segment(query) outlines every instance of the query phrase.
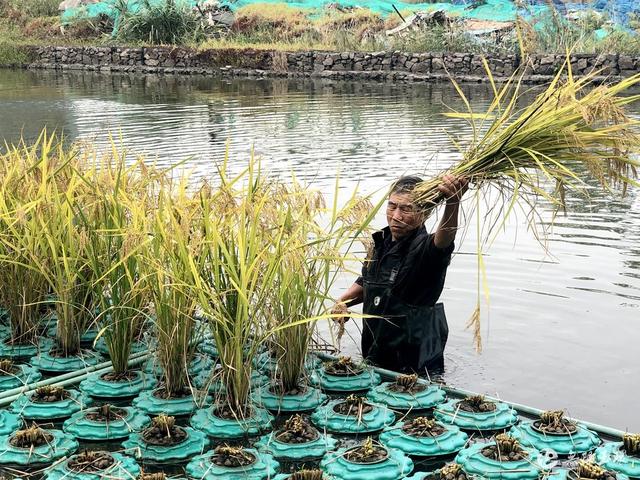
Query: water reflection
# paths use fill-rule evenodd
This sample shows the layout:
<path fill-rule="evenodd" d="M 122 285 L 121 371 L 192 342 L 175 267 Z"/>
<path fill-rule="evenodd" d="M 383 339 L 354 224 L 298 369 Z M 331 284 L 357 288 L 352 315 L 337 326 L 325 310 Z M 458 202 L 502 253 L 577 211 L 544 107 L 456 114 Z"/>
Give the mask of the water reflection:
<path fill-rule="evenodd" d="M 465 121 L 442 117 L 445 106 L 463 109 L 453 89 L 446 84 L 418 85 L 331 82 L 315 80 L 229 80 L 201 77 L 146 76 L 0 71 L 0 135 L 12 142 L 22 135 L 33 140 L 43 127 L 63 129 L 70 139 L 88 139 L 105 148 L 110 142 L 105 133 L 112 132 L 132 151 L 147 153 L 166 166 L 189 156 L 188 167 L 206 177 L 228 148 L 232 163 L 240 169 L 253 150 L 272 174 L 293 172 L 331 193 L 336 171 L 340 171 L 345 191 L 358 183 L 369 193 L 385 187 L 393 179 L 404 172 L 434 173 L 460 157 L 444 132 L 464 139 L 470 133 Z M 569 214 L 557 216 L 545 249 L 528 231 L 530 218 L 522 211 L 508 221 L 485 256 L 491 307 L 483 311 L 484 354 L 477 356 L 471 348 L 471 333 L 463 328 L 476 303 L 476 247 L 473 199 L 465 206 L 465 231 L 450 268 L 443 298 L 451 328 L 447 362 L 447 382 L 543 408 L 567 408 L 570 414 L 618 427 L 640 430 L 640 418 L 630 418 L 640 386 L 630 379 L 640 376 L 640 363 L 637 351 L 640 338 L 640 196 L 636 190 L 620 201 L 591 186 L 589 199 L 569 196 Z M 476 110 L 486 105 L 491 91 L 484 85 L 468 85 L 463 87 Z M 352 323 L 344 346 L 348 352 L 357 353 L 357 325 Z M 539 227 L 548 227 L 552 208 L 543 205 Z M 482 205 L 481 217 L 493 207 L 491 196 Z M 344 274 L 339 287 L 346 287 L 354 278 Z"/>

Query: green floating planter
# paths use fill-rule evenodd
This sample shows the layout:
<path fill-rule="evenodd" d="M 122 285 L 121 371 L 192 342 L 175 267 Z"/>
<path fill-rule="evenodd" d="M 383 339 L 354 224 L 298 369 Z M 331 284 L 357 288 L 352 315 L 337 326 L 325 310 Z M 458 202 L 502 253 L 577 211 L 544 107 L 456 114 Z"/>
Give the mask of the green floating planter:
<path fill-rule="evenodd" d="M 178 416 L 189 415 L 196 411 L 200 406 L 210 404 L 213 399 L 209 396 L 196 400 L 193 395 L 183 397 L 167 399 L 161 398 L 154 395 L 155 390 L 151 391 L 147 390 L 142 392 L 133 400 L 132 405 L 148 415 L 156 415 L 165 414 L 171 416 Z"/>
<path fill-rule="evenodd" d="M 253 362 L 255 367 L 265 373 L 269 374 L 275 372 L 277 368 L 277 359 L 272 356 L 271 352 L 265 351 L 256 357 Z M 316 355 L 310 354 L 306 356 L 305 364 L 305 368 L 310 371 L 314 370 L 320 366 L 322 362 Z"/>
<path fill-rule="evenodd" d="M 602 442 L 597 434 L 589 430 L 582 425 L 576 424 L 576 432 L 569 434 L 558 434 L 544 433 L 534 429 L 534 421 L 526 421 L 512 427 L 509 433 L 514 437 L 518 439 L 523 446 L 535 448 L 537 450 L 550 449 L 561 455 L 568 455 L 588 452 L 596 448 Z"/>
<path fill-rule="evenodd" d="M 122 418 L 108 421 L 109 422 L 98 421 L 87 418 L 87 415 L 91 412 L 99 409 L 101 407 L 96 407 L 80 412 L 75 413 L 72 417 L 66 420 L 63 425 L 63 430 L 80 440 L 89 441 L 97 441 L 118 440 L 126 438 L 133 432 L 138 432 L 150 425 L 151 421 L 148 416 L 131 407 L 116 407 L 124 412 Z"/>
<path fill-rule="evenodd" d="M 134 479 L 140 474 L 141 469 L 133 458 L 117 453 L 110 453 L 114 461 L 112 465 L 103 470 L 91 473 L 79 472 L 75 471 L 69 467 L 69 463 L 75 459 L 77 455 L 72 456 L 64 462 L 59 463 L 48 470 L 43 478 L 46 480 L 93 480 L 116 479 Z"/>
<path fill-rule="evenodd" d="M 271 411 L 282 412 L 300 412 L 313 410 L 322 404 L 327 400 L 327 396 L 318 389 L 311 387 L 306 387 L 305 391 L 298 395 L 281 395 L 272 392 L 269 385 L 264 385 L 252 394 L 253 401 L 258 404 Z"/>
<path fill-rule="evenodd" d="M 597 448 L 595 453 L 596 461 L 606 469 L 615 471 L 632 478 L 640 478 L 640 457 L 628 455 L 622 448 L 623 442 L 611 442 Z M 620 480 L 620 474 L 617 479 Z"/>
<path fill-rule="evenodd" d="M 344 415 L 334 411 L 334 407 L 343 402 L 344 399 L 330 401 L 330 402 L 316 409 L 311 416 L 312 422 L 318 427 L 326 430 L 330 432 L 350 434 L 370 433 L 379 431 L 392 424 L 395 420 L 395 414 L 387 407 L 382 405 L 370 404 L 373 408 L 370 412 L 364 413 L 359 420 L 356 415 Z"/>
<path fill-rule="evenodd" d="M 214 339 L 210 337 L 205 337 L 198 347 L 199 351 L 214 358 L 219 357 L 219 352 L 216 346 Z"/>
<path fill-rule="evenodd" d="M 545 471 L 540 475 L 539 480 L 568 480 L 568 470 L 561 468 L 553 470 L 550 472 Z M 406 478 L 405 480 L 424 480 L 428 479 L 439 480 L 443 480 L 440 476 L 440 470 L 437 470 L 433 472 L 418 472 L 411 476 Z M 617 480 L 623 480 L 622 478 Z"/>
<path fill-rule="evenodd" d="M 213 369 L 215 362 L 209 356 L 201 354 L 196 354 L 193 360 L 190 362 L 187 370 L 190 376 L 195 377 L 202 372 L 209 372 Z M 163 370 L 160 364 L 151 359 L 144 364 L 143 371 L 146 373 L 151 373 L 160 378 L 163 374 Z"/>
<path fill-rule="evenodd" d="M 211 380 L 212 370 L 207 371 L 203 370 L 192 380 L 196 388 L 201 389 L 208 388 L 209 393 L 216 394 L 224 392 L 224 386 L 219 377 Z M 262 386 L 267 384 L 270 382 L 270 378 L 256 370 L 252 370 L 251 375 L 251 386 L 253 390 L 257 389 Z"/>
<path fill-rule="evenodd" d="M 130 398 L 138 395 L 145 390 L 153 388 L 157 385 L 157 380 L 153 375 L 145 373 L 141 371 L 133 371 L 135 377 L 129 380 L 115 381 L 108 381 L 103 378 L 104 374 L 92 374 L 80 383 L 79 387 L 81 391 L 93 397 L 114 399 L 115 398 Z"/>
<path fill-rule="evenodd" d="M 426 436 L 422 437 L 410 435 L 403 430 L 404 422 L 399 422 L 394 425 L 386 428 L 380 435 L 380 442 L 387 447 L 398 449 L 408 455 L 418 457 L 428 457 L 452 455 L 460 451 L 466 444 L 468 440 L 468 435 L 455 426 L 440 424 L 446 431 L 440 435 L 433 437 Z"/>
<path fill-rule="evenodd" d="M 357 463 L 348 461 L 344 456 L 348 449 L 342 449 L 336 452 L 328 453 L 321 462 L 321 469 L 329 475 L 337 480 L 397 480 L 405 478 L 413 469 L 413 463 L 411 459 L 399 450 L 393 449 L 388 449 L 388 457 L 384 460 L 374 463 Z"/>
<path fill-rule="evenodd" d="M 40 446 L 29 448 L 16 447 L 11 444 L 11 440 L 14 435 L 9 435 L 0 437 L 0 466 L 10 466 L 15 465 L 23 467 L 39 466 L 50 464 L 62 458 L 72 454 L 78 449 L 78 442 L 71 436 L 59 430 L 50 429 L 46 429 L 45 432 L 51 436 L 51 440 Z"/>
<path fill-rule="evenodd" d="M 529 454 L 528 458 L 516 461 L 500 462 L 489 458 L 483 455 L 481 451 L 488 446 L 495 445 L 495 442 L 488 443 L 478 443 L 471 446 L 460 451 L 456 457 L 454 462 L 459 463 L 467 475 L 476 475 L 487 480 L 537 480 L 542 471 L 537 461 L 538 453 L 535 449 L 522 447 Z"/>
<path fill-rule="evenodd" d="M 92 347 L 98 335 L 99 331 L 100 330 L 94 329 L 90 329 L 85 332 L 81 335 L 80 340 L 81 345 L 85 347 Z"/>
<path fill-rule="evenodd" d="M 68 357 L 61 357 L 51 356 L 50 351 L 44 352 L 32 357 L 30 361 L 31 365 L 41 371 L 53 373 L 64 373 L 82 370 L 88 367 L 97 365 L 103 361 L 102 356 L 97 353 L 86 350 L 83 350 L 80 354 Z"/>
<path fill-rule="evenodd" d="M 371 389 L 367 394 L 367 398 L 376 403 L 384 405 L 396 410 L 410 410 L 415 411 L 429 409 L 444 402 L 446 398 L 446 394 L 443 389 L 435 385 L 431 385 L 426 382 L 417 382 L 424 385 L 425 389 L 419 392 L 411 393 L 396 392 L 390 389 L 394 382 L 385 382 Z"/>
<path fill-rule="evenodd" d="M 328 452 L 336 449 L 338 441 L 330 435 L 326 435 L 318 432 L 318 439 L 303 443 L 288 443 L 282 442 L 277 439 L 277 432 L 273 432 L 262 437 L 256 442 L 255 447 L 262 451 L 269 451 L 278 461 L 293 462 L 300 462 L 320 459 Z"/>
<path fill-rule="evenodd" d="M 107 357 L 109 356 L 109 351 L 103 335 L 95 343 L 93 349 Z M 130 355 L 146 351 L 149 349 L 147 344 L 143 342 L 137 341 L 132 343 L 130 349 Z"/>
<path fill-rule="evenodd" d="M 22 424 L 20 416 L 14 413 L 10 412 L 6 410 L 0 410 L 0 435 L 8 435 L 14 432 L 19 429 Z"/>
<path fill-rule="evenodd" d="M 186 473 L 191 478 L 196 478 L 200 480 L 265 480 L 272 479 L 279 469 L 279 464 L 270 454 L 256 451 L 255 449 L 244 449 L 244 452 L 254 456 L 256 460 L 253 464 L 237 468 L 219 466 L 213 463 L 212 456 L 215 455 L 215 451 L 208 452 L 197 456 L 190 461 L 186 467 Z"/>
<path fill-rule="evenodd" d="M 55 402 L 39 402 L 33 401 L 32 395 L 23 395 L 10 404 L 10 408 L 12 412 L 18 414 L 27 420 L 44 420 L 68 418 L 75 413 L 86 408 L 92 404 L 92 399 L 87 395 L 75 390 L 67 390 L 69 397 L 63 400 Z"/>
<path fill-rule="evenodd" d="M 513 426 L 518 420 L 518 415 L 516 411 L 507 404 L 502 402 L 495 402 L 496 406 L 494 411 L 476 413 L 463 410 L 457 407 L 459 400 L 453 399 L 443 404 L 439 405 L 434 411 L 434 417 L 442 423 L 454 425 L 466 430 L 475 430 L 479 431 L 488 430 L 500 430 Z"/>
<path fill-rule="evenodd" d="M 229 419 L 221 418 L 214 414 L 214 407 L 198 410 L 192 417 L 190 422 L 191 426 L 200 430 L 212 437 L 218 439 L 234 439 L 249 436 L 258 435 L 270 429 L 274 419 L 273 415 L 264 409 L 254 406 L 252 409 L 252 416 L 241 420 Z"/>
<path fill-rule="evenodd" d="M 206 434 L 200 431 L 187 427 L 182 427 L 187 433 L 187 438 L 183 441 L 177 444 L 169 446 L 147 444 L 142 438 L 141 433 L 132 433 L 128 439 L 121 444 L 126 449 L 136 453 L 143 461 L 149 461 L 158 463 L 177 462 L 183 462 L 194 456 L 203 452 L 209 447 L 210 441 Z"/>
<path fill-rule="evenodd" d="M 6 343 L 10 338 L 6 338 L 0 341 L 0 358 L 18 359 L 35 357 L 41 352 L 48 351 L 53 345 L 53 341 L 48 338 L 41 337 L 37 344 L 19 345 L 9 345 Z"/>
<path fill-rule="evenodd" d="M 334 392 L 352 392 L 368 390 L 381 383 L 381 378 L 379 374 L 370 368 L 365 368 L 364 371 L 356 375 L 334 375 L 328 374 L 322 366 L 312 373 L 310 379 L 313 384 L 327 391 Z"/>
<path fill-rule="evenodd" d="M 42 377 L 41 373 L 36 369 L 27 365 L 16 365 L 16 373 L 9 375 L 0 374 L 0 392 L 2 392 L 23 386 L 30 383 L 34 383 L 40 380 Z"/>

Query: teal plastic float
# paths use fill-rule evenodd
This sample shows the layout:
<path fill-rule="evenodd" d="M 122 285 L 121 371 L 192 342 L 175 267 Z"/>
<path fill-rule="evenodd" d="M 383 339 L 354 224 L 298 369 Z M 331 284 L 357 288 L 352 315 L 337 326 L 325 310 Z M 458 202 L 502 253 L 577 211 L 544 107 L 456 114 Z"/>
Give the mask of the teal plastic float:
<path fill-rule="evenodd" d="M 99 333 L 99 330 L 95 329 L 89 329 L 82 334 L 80 338 L 80 342 L 82 346 L 87 347 L 92 347 L 95 342 L 97 337 Z"/>
<path fill-rule="evenodd" d="M 219 417 L 215 413 L 216 406 L 205 409 L 201 409 L 196 412 L 191 419 L 190 423 L 192 427 L 201 430 L 211 437 L 224 440 L 241 438 L 245 436 L 249 436 L 258 435 L 270 429 L 274 419 L 273 415 L 265 409 L 255 406 L 252 407 L 252 416 L 242 419 L 227 419 Z"/>
<path fill-rule="evenodd" d="M 135 456 L 145 461 L 149 461 L 157 463 L 178 462 L 183 462 L 194 456 L 202 453 L 209 447 L 210 441 L 206 434 L 200 431 L 187 427 L 181 427 L 187 432 L 187 436 L 185 440 L 177 444 L 168 446 L 164 445 L 156 445 L 147 443 L 143 440 L 141 432 L 132 433 L 128 439 L 122 443 L 123 447 L 131 452 L 135 452 Z"/>
<path fill-rule="evenodd" d="M 10 374 L 0 374 L 0 392 L 1 392 L 20 387 L 27 384 L 38 382 L 42 377 L 41 373 L 34 368 L 28 365 L 15 365 L 15 372 Z"/>
<path fill-rule="evenodd" d="M 451 455 L 460 451 L 466 444 L 469 436 L 457 427 L 452 425 L 440 424 L 445 430 L 442 434 L 434 437 L 428 436 L 417 436 L 411 435 L 404 431 L 403 428 L 406 422 L 399 422 L 387 428 L 381 433 L 379 440 L 382 444 L 390 448 L 395 448 L 412 457 L 433 457 Z"/>
<path fill-rule="evenodd" d="M 196 398 L 192 395 L 188 395 L 183 397 L 171 398 L 167 399 L 159 397 L 154 394 L 157 390 L 150 391 L 143 391 L 133 400 L 132 405 L 147 414 L 152 415 L 166 414 L 172 416 L 179 416 L 190 415 L 202 406 L 211 404 L 212 400 L 211 396 L 199 396 Z"/>
<path fill-rule="evenodd" d="M 375 387 L 367 393 L 367 398 L 376 403 L 384 405 L 396 410 L 424 410 L 432 408 L 444 402 L 446 398 L 446 392 L 441 388 L 435 385 L 431 385 L 426 382 L 419 381 L 418 384 L 424 385 L 425 389 L 421 391 L 413 393 L 396 392 L 390 389 L 394 382 L 385 382 Z"/>
<path fill-rule="evenodd" d="M 190 376 L 195 377 L 202 372 L 207 372 L 213 369 L 215 362 L 209 356 L 202 354 L 196 354 L 193 359 L 189 364 L 187 370 Z M 152 358 L 144 365 L 143 370 L 146 373 L 150 373 L 160 377 L 163 375 L 163 370 L 160 364 Z"/>
<path fill-rule="evenodd" d="M 521 448 L 528 453 L 528 457 L 521 460 L 504 462 L 500 462 L 489 458 L 482 454 L 482 450 L 489 446 L 495 445 L 495 442 L 478 443 L 471 446 L 460 451 L 456 457 L 455 462 L 461 465 L 467 475 L 476 475 L 487 480 L 537 480 L 542 471 L 541 467 L 537 461 L 539 454 L 535 449 L 523 447 Z"/>
<path fill-rule="evenodd" d="M 0 437 L 0 466 L 10 466 L 14 465 L 25 467 L 48 465 L 62 458 L 72 454 L 78 449 L 78 442 L 71 436 L 59 430 L 49 429 L 43 430 L 51 436 L 48 442 L 40 446 L 35 446 L 31 448 L 25 448 L 13 446 L 11 441 L 15 434 Z"/>
<path fill-rule="evenodd" d="M 41 337 L 36 344 L 14 345 L 8 344 L 9 338 L 6 338 L 0 341 L 0 358 L 21 359 L 30 358 L 35 356 L 42 351 L 47 351 L 53 346 L 53 342 L 50 338 Z"/>
<path fill-rule="evenodd" d="M 270 351 L 265 351 L 256 357 L 254 361 L 254 366 L 263 372 L 269 374 L 274 373 L 277 369 L 277 358 L 274 358 Z M 320 367 L 321 361 L 318 357 L 312 354 L 308 354 L 305 360 L 305 368 L 310 371 Z"/>
<path fill-rule="evenodd" d="M 103 361 L 102 355 L 88 350 L 83 350 L 80 354 L 67 357 L 60 357 L 51 355 L 50 351 L 43 351 L 39 354 L 32 357 L 30 361 L 31 365 L 41 371 L 52 373 L 64 373 L 82 370 L 88 367 L 96 365 Z"/>
<path fill-rule="evenodd" d="M 629 455 L 624 451 L 622 442 L 610 442 L 596 449 L 595 455 L 596 461 L 606 469 L 614 471 L 632 478 L 640 478 L 640 457 Z"/>
<path fill-rule="evenodd" d="M 370 464 L 350 462 L 344 456 L 350 449 L 344 449 L 327 454 L 321 462 L 321 469 L 329 475 L 337 480 L 397 480 L 405 478 L 413 469 L 413 463 L 411 459 L 399 450 L 387 448 L 388 455 L 385 460 Z"/>
<path fill-rule="evenodd" d="M 288 443 L 279 441 L 277 437 L 279 432 L 273 432 L 262 437 L 256 442 L 255 447 L 262 451 L 270 452 L 278 461 L 293 462 L 300 462 L 320 459 L 328 452 L 336 449 L 338 442 L 330 435 L 326 435 L 318 432 L 318 437 L 314 440 L 303 443 Z"/>
<path fill-rule="evenodd" d="M 14 413 L 10 412 L 6 410 L 0 410 L 0 435 L 8 435 L 14 432 L 19 429 L 22 423 L 20 416 Z"/>
<path fill-rule="evenodd" d="M 214 394 L 223 393 L 225 388 L 220 378 L 219 373 L 206 370 L 203 370 L 192 380 L 196 388 L 201 389 L 207 388 L 210 393 Z M 251 375 L 251 385 L 252 389 L 256 389 L 270 382 L 270 378 L 256 370 L 252 370 Z"/>
<path fill-rule="evenodd" d="M 195 457 L 187 464 L 186 469 L 187 475 L 191 478 L 202 480 L 265 480 L 272 479 L 279 469 L 279 464 L 270 454 L 252 449 L 244 449 L 244 452 L 249 454 L 255 457 L 255 462 L 250 465 L 239 467 L 225 467 L 219 466 L 213 463 L 212 458 L 215 454 L 215 450 Z"/>
<path fill-rule="evenodd" d="M 352 392 L 368 390 L 381 383 L 381 379 L 380 375 L 370 368 L 365 368 L 361 373 L 353 375 L 336 375 L 328 374 L 322 366 L 311 373 L 310 382 L 324 390 L 332 392 Z"/>
<path fill-rule="evenodd" d="M 214 339 L 210 337 L 205 337 L 198 347 L 199 351 L 212 357 L 215 358 L 219 357 L 219 352 L 216 346 Z"/>
<path fill-rule="evenodd" d="M 506 429 L 518 422 L 518 415 L 516 411 L 506 403 L 500 402 L 494 402 L 496 407 L 493 411 L 485 412 L 469 412 L 457 407 L 460 400 L 452 399 L 436 407 L 434 411 L 434 417 L 441 422 L 454 425 L 465 430 L 473 430 L 482 431 Z"/>
<path fill-rule="evenodd" d="M 264 385 L 252 393 L 252 400 L 256 403 L 271 411 L 280 412 L 300 412 L 313 410 L 322 404 L 327 400 L 327 396 L 318 389 L 311 387 L 306 387 L 304 392 L 298 395 L 282 395 L 272 392 L 270 385 Z"/>
<path fill-rule="evenodd" d="M 63 426 L 63 430 L 80 440 L 89 441 L 99 441 L 118 440 L 127 438 L 131 433 L 140 431 L 151 424 L 150 417 L 142 413 L 131 407 L 113 407 L 119 411 L 123 411 L 121 417 L 113 420 L 105 421 L 93 420 L 87 417 L 91 412 L 99 409 L 101 407 L 94 407 L 81 412 L 77 412 L 64 422 Z"/>
<path fill-rule="evenodd" d="M 107 374 L 101 373 L 95 373 L 90 375 L 79 384 L 79 389 L 92 397 L 99 398 L 115 399 L 135 397 L 145 390 L 149 390 L 157 386 L 157 380 L 153 375 L 145 373 L 141 371 L 131 371 L 132 378 L 119 381 L 109 381 L 102 378 Z"/>
<path fill-rule="evenodd" d="M 346 415 L 335 412 L 334 408 L 345 401 L 344 399 L 330 401 L 330 402 L 316 409 L 311 416 L 312 422 L 318 427 L 326 430 L 330 432 L 350 434 L 371 433 L 379 431 L 392 424 L 395 420 L 395 415 L 388 407 L 371 403 L 367 404 L 373 407 L 371 411 L 362 414 L 359 419 L 357 414 L 351 415 Z"/>
<path fill-rule="evenodd" d="M 69 396 L 62 400 L 54 402 L 42 402 L 34 401 L 33 396 L 35 393 L 21 396 L 11 403 L 10 408 L 12 412 L 18 414 L 27 420 L 48 420 L 68 418 L 75 413 L 84 409 L 91 405 L 93 402 L 89 396 L 75 390 L 66 390 Z"/>
<path fill-rule="evenodd" d="M 78 472 L 68 467 L 70 463 L 79 455 L 74 455 L 65 461 L 57 464 L 49 469 L 44 476 L 44 480 L 94 480 L 117 479 L 135 479 L 140 473 L 141 469 L 133 458 L 117 453 L 108 453 L 114 459 L 113 464 L 103 470 L 89 473 L 87 472 Z"/>
<path fill-rule="evenodd" d="M 537 450 L 550 449 L 554 451 L 559 455 L 568 455 L 588 452 L 594 449 L 602 442 L 596 433 L 579 424 L 576 424 L 576 431 L 569 434 L 562 434 L 544 433 L 538 430 L 534 426 L 534 421 L 526 421 L 512 427 L 509 433 L 514 437 L 518 439 L 523 446 L 535 448 Z"/>

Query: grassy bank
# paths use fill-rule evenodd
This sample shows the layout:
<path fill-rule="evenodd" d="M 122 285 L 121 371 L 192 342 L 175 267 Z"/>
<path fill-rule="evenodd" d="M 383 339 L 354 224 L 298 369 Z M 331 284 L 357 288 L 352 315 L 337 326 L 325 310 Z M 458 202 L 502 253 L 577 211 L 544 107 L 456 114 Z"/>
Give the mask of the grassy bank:
<path fill-rule="evenodd" d="M 198 48 L 255 48 L 292 51 L 309 50 L 352 51 L 371 51 L 394 50 L 410 52 L 460 52 L 496 54 L 513 53 L 520 49 L 517 34 L 481 38 L 468 35 L 465 22 L 455 21 L 448 24 L 433 24 L 409 31 L 403 35 L 387 36 L 386 31 L 402 24 L 399 15 L 384 18 L 366 9 L 343 11 L 333 8 L 328 8 L 318 13 L 293 8 L 284 4 L 276 5 L 256 4 L 239 9 L 236 13 L 234 22 L 229 29 L 202 26 L 196 12 L 180 9 L 174 5 L 147 10 L 137 15 L 125 15 L 117 36 L 111 35 L 113 25 L 107 20 L 81 21 L 69 26 L 62 26 L 57 15 L 57 0 L 29 0 L 22 2 L 15 0 L 0 0 L 0 62 L 5 63 L 19 63 L 26 60 L 16 47 L 22 45 L 108 45 L 112 44 L 143 45 L 156 44 L 188 46 Z M 573 22 L 567 22 L 554 11 L 530 24 L 520 19 L 517 24 L 525 53 L 564 53 L 568 47 L 577 53 L 640 53 L 640 40 L 633 27 L 640 31 L 640 22 L 631 22 L 629 30 L 613 30 L 602 39 L 596 34 L 610 23 L 604 15 L 588 14 Z M 406 19 L 412 12 L 401 12 Z"/>

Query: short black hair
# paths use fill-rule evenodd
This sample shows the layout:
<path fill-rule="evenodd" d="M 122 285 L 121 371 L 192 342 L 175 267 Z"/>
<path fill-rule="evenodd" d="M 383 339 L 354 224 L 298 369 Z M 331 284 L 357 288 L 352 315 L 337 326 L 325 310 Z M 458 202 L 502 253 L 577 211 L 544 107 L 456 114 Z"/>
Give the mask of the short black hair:
<path fill-rule="evenodd" d="M 423 178 L 413 175 L 407 176 L 402 176 L 392 184 L 389 194 L 404 193 L 411 193 L 419 183 L 423 182 Z"/>

